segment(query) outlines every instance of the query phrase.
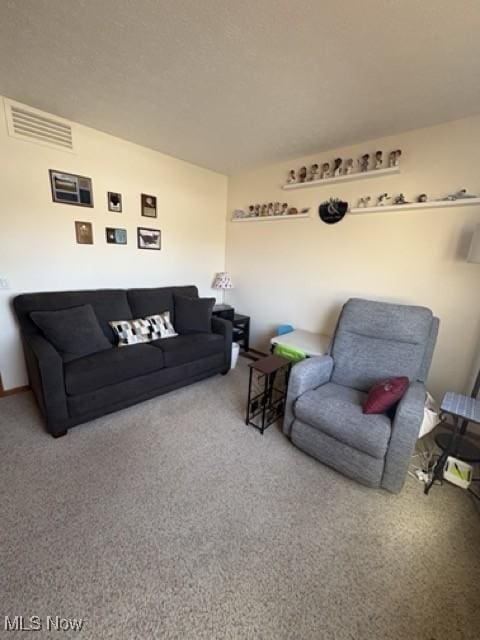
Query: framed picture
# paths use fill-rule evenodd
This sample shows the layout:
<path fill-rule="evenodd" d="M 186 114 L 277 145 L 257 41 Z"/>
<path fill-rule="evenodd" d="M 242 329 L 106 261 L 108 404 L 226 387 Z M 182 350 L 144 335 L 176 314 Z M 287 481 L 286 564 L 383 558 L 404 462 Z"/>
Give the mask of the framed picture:
<path fill-rule="evenodd" d="M 145 217 L 156 218 L 157 216 L 157 200 L 156 196 L 149 195 L 145 194 L 141 194 L 141 215 Z"/>
<path fill-rule="evenodd" d="M 148 249 L 161 250 L 161 231 L 157 229 L 141 228 L 137 228 L 137 244 L 139 249 Z"/>
<path fill-rule="evenodd" d="M 70 204 L 80 206 L 93 207 L 93 192 L 91 179 L 87 177 L 61 172 L 54 170 L 49 170 L 52 195 L 53 202 Z"/>
<path fill-rule="evenodd" d="M 122 197 L 121 193 L 113 192 L 107 192 L 108 210 L 112 212 L 122 212 Z"/>
<path fill-rule="evenodd" d="M 92 223 L 88 222 L 79 221 L 75 221 L 76 242 L 79 244 L 93 244 L 93 232 Z"/>
<path fill-rule="evenodd" d="M 110 244 L 118 244 L 127 245 L 127 233 L 126 229 L 114 228 L 106 228 L 106 242 Z"/>

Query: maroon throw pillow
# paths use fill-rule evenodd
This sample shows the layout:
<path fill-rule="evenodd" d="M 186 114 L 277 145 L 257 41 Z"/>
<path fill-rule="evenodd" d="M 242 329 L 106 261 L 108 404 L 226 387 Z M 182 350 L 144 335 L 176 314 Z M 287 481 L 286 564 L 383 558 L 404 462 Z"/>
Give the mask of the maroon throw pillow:
<path fill-rule="evenodd" d="M 386 379 L 377 383 L 370 388 L 366 401 L 363 406 L 363 414 L 378 414 L 383 413 L 396 404 L 402 397 L 409 386 L 409 379 L 405 376 Z"/>

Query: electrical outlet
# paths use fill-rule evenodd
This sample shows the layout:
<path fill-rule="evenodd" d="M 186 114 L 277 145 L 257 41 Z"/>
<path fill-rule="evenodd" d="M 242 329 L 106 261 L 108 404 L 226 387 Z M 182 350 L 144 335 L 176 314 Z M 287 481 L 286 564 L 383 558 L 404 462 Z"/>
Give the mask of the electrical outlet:
<path fill-rule="evenodd" d="M 8 279 L 6 278 L 0 277 L 0 289 L 6 290 L 10 289 L 10 285 Z"/>

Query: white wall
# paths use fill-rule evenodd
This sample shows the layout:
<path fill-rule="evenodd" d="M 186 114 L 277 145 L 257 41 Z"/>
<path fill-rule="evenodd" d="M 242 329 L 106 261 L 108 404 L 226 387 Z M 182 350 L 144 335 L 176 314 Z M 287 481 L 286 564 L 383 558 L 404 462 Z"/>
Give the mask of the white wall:
<path fill-rule="evenodd" d="M 226 177 L 80 125 L 74 125 L 75 155 L 9 137 L 0 98 L 0 270 L 0 277 L 8 278 L 12 289 L 0 292 L 0 372 L 6 390 L 27 383 L 20 340 L 10 305 L 11 297 L 20 292 L 87 288 L 151 286 L 197 284 L 202 295 L 214 295 L 210 287 L 215 272 L 224 269 L 225 253 L 225 213 L 227 190 Z M 48 169 L 57 169 L 93 178 L 94 208 L 52 203 Z M 137 249 L 136 226 L 162 229 L 162 248 L 160 252 Z M 74 220 L 92 221 L 94 229 L 94 246 L 75 244 Z M 140 196 L 141 192 L 157 195 L 158 219 L 145 218 L 140 215 Z M 127 228 L 128 245 L 106 245 L 105 230 L 107 226 Z M 123 214 L 107 211 L 107 191 L 117 191 L 123 194 Z"/>
<path fill-rule="evenodd" d="M 226 295 L 239 311 L 252 316 L 253 346 L 264 349 L 276 326 L 286 322 L 307 330 L 332 333 L 341 304 L 351 296 L 425 305 L 441 318 L 441 329 L 429 381 L 430 386 L 438 395 L 448 388 L 463 390 L 469 382 L 479 346 L 480 328 L 480 265 L 466 263 L 465 258 L 473 226 L 480 221 L 480 206 L 346 216 L 340 223 L 329 226 L 318 218 L 318 204 L 332 196 L 339 196 L 354 205 L 360 196 L 404 192 L 408 200 L 425 191 L 433 200 L 463 187 L 480 194 L 480 116 L 340 149 L 232 176 L 229 180 L 228 203 L 229 217 L 235 208 L 247 208 L 249 204 L 287 200 L 292 207 L 312 206 L 312 219 L 227 223 L 227 266 L 237 287 Z M 403 149 L 400 175 L 292 191 L 281 191 L 289 169 L 320 161 L 329 161 L 338 156 L 347 158 L 382 149 L 386 152 L 396 148 Z"/>

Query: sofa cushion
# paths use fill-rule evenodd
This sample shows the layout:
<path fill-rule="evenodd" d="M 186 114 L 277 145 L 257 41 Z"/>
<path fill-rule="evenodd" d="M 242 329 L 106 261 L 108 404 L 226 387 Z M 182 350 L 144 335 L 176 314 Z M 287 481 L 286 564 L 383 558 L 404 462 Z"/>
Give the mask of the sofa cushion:
<path fill-rule="evenodd" d="M 131 320 L 116 320 L 109 322 L 112 328 L 117 337 L 119 347 L 128 346 L 143 343 L 148 343 L 161 337 L 160 330 L 153 326 L 151 322 L 147 319 L 140 318 Z"/>
<path fill-rule="evenodd" d="M 144 344 L 140 344 L 124 349 L 117 347 L 78 359 L 65 364 L 65 386 L 68 395 L 76 395 L 86 393 L 127 380 L 151 373 L 164 367 L 164 356 L 161 350 L 152 346 Z"/>
<path fill-rule="evenodd" d="M 202 332 L 206 333 L 211 332 L 211 324 L 212 312 L 215 302 L 215 298 L 192 298 L 180 295 L 174 295 L 175 309 L 175 327 L 177 332 L 181 334 L 186 334 Z"/>
<path fill-rule="evenodd" d="M 391 421 L 385 414 L 369 415 L 364 415 L 362 408 L 366 398 L 366 394 L 357 390 L 332 383 L 328 383 L 316 389 L 308 391 L 299 397 L 295 404 L 294 411 L 297 418 L 343 443 L 376 458 L 383 458 L 386 452 L 391 432 Z"/>
<path fill-rule="evenodd" d="M 74 359 L 112 348 L 111 344 L 104 334 L 97 318 L 91 305 L 88 304 L 66 309 L 50 311 L 34 311 L 30 313 L 31 318 L 47 339 L 57 350 L 61 355 L 65 363 Z"/>
<path fill-rule="evenodd" d="M 179 335 L 175 337 L 165 338 L 157 340 L 150 344 L 162 350 L 164 357 L 166 367 L 172 367 L 177 366 L 212 355 L 223 353 L 224 345 L 224 340 L 222 336 L 218 334 L 208 333 L 196 333 L 198 334 Z"/>
<path fill-rule="evenodd" d="M 97 290 L 85 290 L 34 293 L 18 295 L 14 300 L 14 306 L 22 329 L 26 334 L 37 333 L 38 329 L 29 314 L 34 311 L 46 311 L 61 310 L 87 304 L 91 305 L 105 335 L 112 344 L 116 341 L 108 321 L 116 318 L 129 319 L 133 318 L 127 299 L 127 294 L 125 290 L 111 289 L 101 289 Z"/>
<path fill-rule="evenodd" d="M 145 317 L 162 313 L 166 311 L 170 311 L 170 319 L 174 324 L 174 301 L 173 296 L 175 292 L 179 294 L 193 298 L 198 296 L 198 291 L 196 286 L 173 287 L 141 288 L 131 289 L 127 291 L 128 300 L 134 317 Z"/>

